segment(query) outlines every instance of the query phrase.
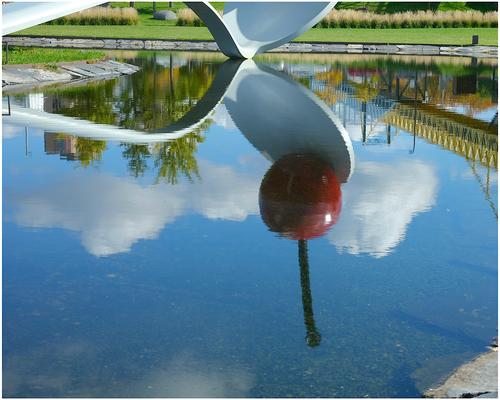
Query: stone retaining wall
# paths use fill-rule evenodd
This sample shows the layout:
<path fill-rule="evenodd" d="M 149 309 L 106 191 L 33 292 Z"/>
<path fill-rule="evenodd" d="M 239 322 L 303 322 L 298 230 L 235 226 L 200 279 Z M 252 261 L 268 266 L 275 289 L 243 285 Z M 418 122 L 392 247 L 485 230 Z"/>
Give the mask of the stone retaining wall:
<path fill-rule="evenodd" d="M 499 48 L 495 46 L 451 46 L 429 45 L 357 44 L 331 43 L 309 43 L 291 42 L 272 50 L 272 52 L 297 53 L 354 53 L 387 54 L 436 55 L 464 56 L 480 58 L 497 58 Z M 4 44 L 31 47 L 55 47 L 96 49 L 159 50 L 200 51 L 218 51 L 218 45 L 212 41 L 186 41 L 119 39 L 64 38 L 58 38 L 6 36 L 2 39 Z"/>

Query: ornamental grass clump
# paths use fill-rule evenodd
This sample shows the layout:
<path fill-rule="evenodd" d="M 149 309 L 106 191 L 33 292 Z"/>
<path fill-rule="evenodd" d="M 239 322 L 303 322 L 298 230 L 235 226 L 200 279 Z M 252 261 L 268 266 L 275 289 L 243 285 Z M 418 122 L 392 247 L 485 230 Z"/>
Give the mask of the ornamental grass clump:
<path fill-rule="evenodd" d="M 205 26 L 204 22 L 189 8 L 184 8 L 177 11 L 177 20 L 176 25 L 181 26 Z M 216 10 L 222 17 L 223 13 L 223 10 Z"/>
<path fill-rule="evenodd" d="M 180 9 L 177 13 L 177 23 L 175 23 L 179 26 L 202 26 L 203 23 L 200 19 L 191 9 L 187 8 L 182 8 L 184 9 Z"/>
<path fill-rule="evenodd" d="M 123 8 L 101 7 L 95 7 L 88 9 L 68 15 L 50 22 L 51 24 L 62 25 L 134 25 L 138 23 L 138 11 L 134 8 Z"/>
<path fill-rule="evenodd" d="M 498 12 L 492 12 L 483 13 L 479 11 L 472 10 L 464 11 L 440 11 L 436 12 L 428 10 L 427 11 L 405 12 L 390 14 L 377 14 L 372 12 L 352 10 L 333 10 L 315 26 L 323 28 L 374 28 L 378 29 L 399 28 L 448 28 L 471 27 L 498 27 Z"/>

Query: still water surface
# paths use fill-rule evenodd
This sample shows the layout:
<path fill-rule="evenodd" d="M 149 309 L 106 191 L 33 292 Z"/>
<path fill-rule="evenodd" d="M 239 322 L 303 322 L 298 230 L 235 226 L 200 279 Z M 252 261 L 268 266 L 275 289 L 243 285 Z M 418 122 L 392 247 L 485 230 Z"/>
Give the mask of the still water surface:
<path fill-rule="evenodd" d="M 252 62 L 232 62 L 214 53 L 111 53 L 114 58 L 141 66 L 141 72 L 111 80 L 10 94 L 11 116 L 3 117 L 3 396 L 263 397 L 415 397 L 460 364 L 483 351 L 497 333 L 497 137 L 494 122 L 497 111 L 497 67 L 492 62 L 453 58 L 318 55 L 304 56 L 265 55 Z"/>

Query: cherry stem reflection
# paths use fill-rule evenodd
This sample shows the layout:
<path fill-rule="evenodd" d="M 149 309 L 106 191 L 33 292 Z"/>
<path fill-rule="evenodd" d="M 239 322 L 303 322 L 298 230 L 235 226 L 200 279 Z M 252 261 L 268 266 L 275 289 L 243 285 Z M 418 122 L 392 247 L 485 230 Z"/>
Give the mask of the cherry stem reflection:
<path fill-rule="evenodd" d="M 321 341 L 321 336 L 315 325 L 313 310 L 312 298 L 310 286 L 308 253 L 307 240 L 302 239 L 298 241 L 298 250 L 300 270 L 300 276 L 302 292 L 302 299 L 305 325 L 307 333 L 305 338 L 307 343 L 310 347 L 315 347 L 319 345 Z"/>

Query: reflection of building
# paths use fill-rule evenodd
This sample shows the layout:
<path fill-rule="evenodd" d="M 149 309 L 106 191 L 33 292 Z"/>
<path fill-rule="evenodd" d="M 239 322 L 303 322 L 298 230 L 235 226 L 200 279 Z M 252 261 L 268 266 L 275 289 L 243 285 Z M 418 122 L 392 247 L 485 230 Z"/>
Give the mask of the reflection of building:
<path fill-rule="evenodd" d="M 426 68 L 388 69 L 339 67 L 328 72 L 319 74 L 311 72 L 309 76 L 311 89 L 336 112 L 354 140 L 359 140 L 366 144 L 391 144 L 392 136 L 404 131 L 442 146 L 469 160 L 477 161 L 487 167 L 497 167 L 498 138 L 496 116 L 491 120 L 481 120 L 480 114 L 495 109 L 497 105 L 496 82 L 495 68 L 490 72 L 472 70 L 466 75 L 449 76 Z M 336 81 L 330 78 L 338 75 Z"/>
<path fill-rule="evenodd" d="M 345 65 L 331 66 L 330 71 L 323 73 L 311 73 L 306 77 L 309 81 L 308 87 L 330 107 L 337 114 L 348 131 L 352 140 L 361 142 L 365 145 L 391 144 L 401 131 L 413 135 L 413 146 L 409 151 L 415 153 L 417 137 L 438 145 L 464 158 L 469 165 L 496 217 L 496 207 L 490 193 L 490 169 L 496 170 L 498 163 L 498 146 L 497 77 L 496 66 L 475 68 L 465 66 L 455 73 L 447 74 L 431 66 L 383 67 L 370 66 L 351 68 Z M 485 167 L 485 177 L 481 177 L 476 168 L 476 163 Z M 353 252 L 357 251 L 356 246 L 349 244 Z M 336 238 L 336 242 L 340 243 L 342 239 Z M 385 254 L 379 251 L 373 254 Z"/>
<path fill-rule="evenodd" d="M 57 133 L 45 132 L 44 137 L 44 149 L 46 154 L 51 155 L 55 154 L 59 154 L 61 159 L 73 161 L 78 159 L 77 144 L 77 137 L 73 136 L 64 135 Z"/>
<path fill-rule="evenodd" d="M 404 103 L 400 103 L 384 116 L 384 121 L 397 128 L 410 132 L 431 142 L 439 145 L 469 160 L 476 161 L 487 167 L 497 167 L 498 159 L 498 138 L 493 129 L 487 123 L 466 116 L 435 108 L 422 103 L 413 105 Z"/>

